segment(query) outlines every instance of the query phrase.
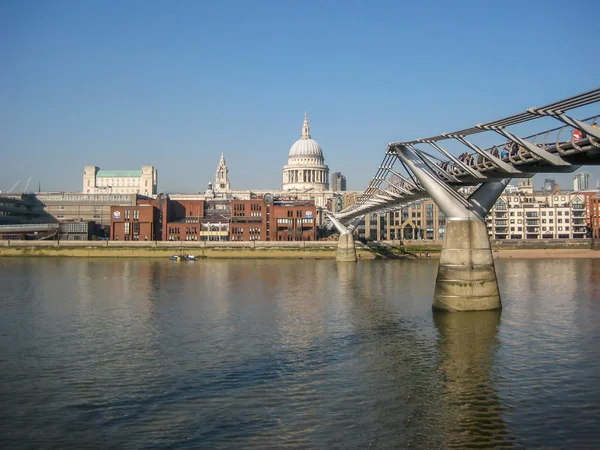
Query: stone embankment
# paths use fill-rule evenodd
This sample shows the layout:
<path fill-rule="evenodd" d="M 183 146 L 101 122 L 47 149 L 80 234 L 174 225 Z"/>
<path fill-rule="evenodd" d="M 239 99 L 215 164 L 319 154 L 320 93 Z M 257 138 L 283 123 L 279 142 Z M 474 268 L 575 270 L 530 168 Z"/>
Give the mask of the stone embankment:
<path fill-rule="evenodd" d="M 130 241 L 126 242 L 110 241 L 10 241 L 0 241 L 0 256 L 57 256 L 80 257 L 155 257 L 162 258 L 177 254 L 192 254 L 202 258 L 242 258 L 247 259 L 270 258 L 306 259 L 335 259 L 338 247 L 338 241 L 270 241 L 233 241 L 223 242 L 201 241 Z M 579 239 L 575 240 L 522 240 L 491 241 L 494 257 L 509 258 L 600 257 L 600 244 L 590 239 Z M 442 245 L 442 241 L 403 241 L 401 248 L 399 240 L 365 244 L 356 241 L 357 255 L 359 259 L 428 258 L 438 258 Z"/>
<path fill-rule="evenodd" d="M 214 241 L 112 241 L 0 241 L 0 256 L 57 256 L 80 257 L 157 257 L 162 258 L 177 254 L 192 254 L 201 258 L 231 258 L 238 259 L 279 258 L 302 259 L 335 259 L 337 248 L 337 241 L 296 241 L 272 242 L 250 241 L 230 241 L 226 242 Z M 359 245 L 356 250 L 362 258 L 376 258 L 375 254 Z"/>

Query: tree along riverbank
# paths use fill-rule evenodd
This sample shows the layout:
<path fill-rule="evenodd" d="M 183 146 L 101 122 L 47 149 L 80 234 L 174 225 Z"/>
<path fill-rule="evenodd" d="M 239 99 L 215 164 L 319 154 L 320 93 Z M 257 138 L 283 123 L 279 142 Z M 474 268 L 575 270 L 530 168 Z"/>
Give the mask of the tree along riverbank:
<path fill-rule="evenodd" d="M 0 241 L 0 256 L 55 256 L 78 257 L 134 257 L 165 258 L 175 254 L 191 254 L 200 258 L 243 259 L 279 258 L 288 259 L 335 259 L 337 250 L 337 241 L 284 241 L 280 242 L 248 241 L 234 241 L 222 242 L 200 241 L 196 242 L 184 241 L 131 241 L 127 242 L 109 241 Z M 494 258 L 600 258 L 600 251 L 593 249 L 598 247 L 591 239 L 581 240 L 536 240 L 522 241 L 512 240 L 491 242 Z M 443 241 L 384 241 L 364 244 L 356 242 L 357 255 L 359 259 L 438 258 Z"/>

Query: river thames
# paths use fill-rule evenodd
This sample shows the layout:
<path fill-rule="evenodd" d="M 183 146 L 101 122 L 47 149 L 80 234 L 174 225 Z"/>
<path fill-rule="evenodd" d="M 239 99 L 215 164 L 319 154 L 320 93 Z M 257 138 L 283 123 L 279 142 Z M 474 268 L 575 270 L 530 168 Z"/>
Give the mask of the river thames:
<path fill-rule="evenodd" d="M 0 260 L 0 447 L 6 448 L 149 448 L 153 449 L 288 448 L 599 448 L 600 439 L 600 260 L 496 260 L 504 311 L 454 314 L 431 312 L 437 261 L 367 261 L 345 264 L 332 261 L 287 260 L 177 262 L 158 260 L 38 258 L 5 258 Z"/>

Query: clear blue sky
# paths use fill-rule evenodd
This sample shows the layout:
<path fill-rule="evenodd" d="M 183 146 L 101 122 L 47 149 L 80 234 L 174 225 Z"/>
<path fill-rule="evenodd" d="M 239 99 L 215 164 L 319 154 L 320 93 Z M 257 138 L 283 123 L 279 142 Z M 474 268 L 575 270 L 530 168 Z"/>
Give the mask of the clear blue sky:
<path fill-rule="evenodd" d="M 427 136 L 475 125 L 600 86 L 599 1 L 510 0 L 502 2 L 466 1 L 226 1 L 91 1 L 2 0 L 0 8 L 0 189 L 8 189 L 17 179 L 41 182 L 42 190 L 81 190 L 83 165 L 96 165 L 106 169 L 135 169 L 147 164 L 158 167 L 160 191 L 203 192 L 209 177 L 213 178 L 221 152 L 226 154 L 233 189 L 279 189 L 290 146 L 300 135 L 304 111 L 308 111 L 314 139 L 320 143 L 331 172 L 340 171 L 347 176 L 349 189 L 363 190 L 374 173 L 388 142 Z M 571 176 L 555 177 L 566 187 L 572 187 Z M 591 169 L 594 186 L 600 172 Z"/>

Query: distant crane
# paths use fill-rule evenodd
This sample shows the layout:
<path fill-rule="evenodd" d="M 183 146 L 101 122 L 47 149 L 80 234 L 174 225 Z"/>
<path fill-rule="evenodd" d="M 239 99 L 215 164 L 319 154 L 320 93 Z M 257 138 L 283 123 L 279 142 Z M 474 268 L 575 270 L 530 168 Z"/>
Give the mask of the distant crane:
<path fill-rule="evenodd" d="M 24 189 L 23 188 L 23 193 L 26 193 L 32 179 L 32 177 L 30 176 L 26 185 Z"/>
<path fill-rule="evenodd" d="M 17 186 L 21 181 L 22 180 L 18 180 L 7 192 L 7 193 L 11 193 Z"/>

